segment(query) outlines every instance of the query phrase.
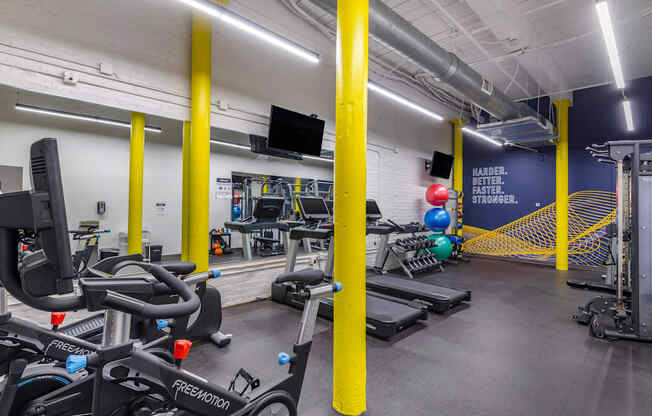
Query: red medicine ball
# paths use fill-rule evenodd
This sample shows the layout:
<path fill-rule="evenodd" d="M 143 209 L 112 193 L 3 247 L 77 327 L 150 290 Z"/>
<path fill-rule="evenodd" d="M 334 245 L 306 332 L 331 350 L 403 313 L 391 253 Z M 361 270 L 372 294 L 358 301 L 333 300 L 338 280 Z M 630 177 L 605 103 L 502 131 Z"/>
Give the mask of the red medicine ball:
<path fill-rule="evenodd" d="M 429 187 L 426 192 L 426 198 L 427 202 L 434 206 L 442 206 L 447 202 L 449 198 L 449 194 L 448 189 L 444 186 L 440 184 L 434 184 Z"/>

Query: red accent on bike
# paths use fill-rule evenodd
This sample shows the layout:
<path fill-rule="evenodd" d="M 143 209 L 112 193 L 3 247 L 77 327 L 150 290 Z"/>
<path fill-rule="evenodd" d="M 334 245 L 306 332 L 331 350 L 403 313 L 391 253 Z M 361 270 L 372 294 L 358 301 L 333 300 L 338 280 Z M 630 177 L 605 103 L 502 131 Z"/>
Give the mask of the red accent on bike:
<path fill-rule="evenodd" d="M 54 312 L 52 313 L 51 314 L 51 325 L 56 326 L 57 326 L 61 325 L 64 321 L 66 316 L 66 312 Z"/>
<path fill-rule="evenodd" d="M 187 357 L 192 345 L 192 342 L 188 340 L 176 340 L 174 344 L 174 358 L 183 360 Z"/>

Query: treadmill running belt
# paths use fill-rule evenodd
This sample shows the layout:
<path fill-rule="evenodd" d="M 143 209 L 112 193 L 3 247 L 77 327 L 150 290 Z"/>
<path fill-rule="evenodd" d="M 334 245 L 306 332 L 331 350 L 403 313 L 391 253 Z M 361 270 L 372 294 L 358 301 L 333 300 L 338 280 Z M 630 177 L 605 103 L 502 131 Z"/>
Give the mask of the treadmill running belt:
<path fill-rule="evenodd" d="M 430 310 L 440 313 L 444 312 L 458 305 L 463 302 L 471 300 L 471 292 L 467 291 L 448 288 L 418 281 L 388 276 L 367 276 L 367 288 L 373 291 L 409 300 L 419 300 L 427 304 Z"/>
<path fill-rule="evenodd" d="M 384 339 L 390 338 L 403 330 L 428 317 L 427 310 L 388 300 L 371 293 L 368 293 L 366 297 L 367 301 L 366 312 L 367 310 L 367 332 L 372 335 Z M 303 308 L 303 302 L 298 300 L 287 293 L 287 284 L 278 284 L 274 283 L 272 289 L 272 296 L 273 300 L 299 308 Z M 320 300 L 319 311 L 319 316 L 331 320 L 333 319 L 334 302 L 332 297 L 327 297 Z"/>

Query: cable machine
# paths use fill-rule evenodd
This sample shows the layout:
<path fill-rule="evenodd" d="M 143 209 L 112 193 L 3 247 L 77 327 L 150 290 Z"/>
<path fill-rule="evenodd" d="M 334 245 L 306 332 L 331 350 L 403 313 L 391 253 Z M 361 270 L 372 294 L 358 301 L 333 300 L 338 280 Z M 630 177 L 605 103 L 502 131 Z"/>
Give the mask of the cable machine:
<path fill-rule="evenodd" d="M 589 326 L 592 335 L 600 338 L 629 339 L 652 341 L 652 272 L 652 179 L 652 140 L 640 141 L 610 141 L 600 145 L 594 145 L 586 149 L 600 162 L 615 165 L 617 176 L 617 215 L 615 231 L 610 234 L 615 235 L 615 261 L 611 270 L 615 270 L 615 296 L 599 296 L 579 308 L 579 314 L 574 316 L 574 320 Z"/>

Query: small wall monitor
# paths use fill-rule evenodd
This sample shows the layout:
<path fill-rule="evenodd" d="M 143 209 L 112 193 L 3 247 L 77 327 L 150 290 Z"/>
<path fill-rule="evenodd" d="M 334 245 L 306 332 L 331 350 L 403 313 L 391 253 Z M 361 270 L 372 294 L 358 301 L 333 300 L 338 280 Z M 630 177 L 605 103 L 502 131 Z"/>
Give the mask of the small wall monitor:
<path fill-rule="evenodd" d="M 320 157 L 321 153 L 322 142 L 325 124 L 324 120 L 302 114 L 276 106 L 272 106 L 271 111 L 270 123 L 268 137 L 268 147 L 293 152 Z"/>
<path fill-rule="evenodd" d="M 319 197 L 299 197 L 298 200 L 299 207 L 304 220 L 308 221 L 311 220 L 326 220 L 330 218 L 330 213 L 324 199 Z"/>
<path fill-rule="evenodd" d="M 378 205 L 376 201 L 374 200 L 367 200 L 366 203 L 366 215 L 367 219 L 374 220 L 381 219 L 382 215 Z"/>
<path fill-rule="evenodd" d="M 450 155 L 435 151 L 433 155 L 432 162 L 430 166 L 430 175 L 434 177 L 438 177 L 448 179 L 450 178 L 450 176 L 454 158 Z"/>

